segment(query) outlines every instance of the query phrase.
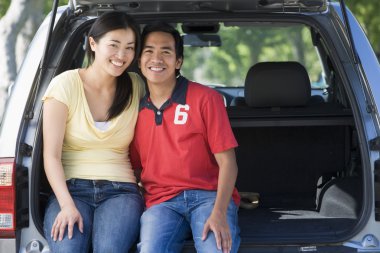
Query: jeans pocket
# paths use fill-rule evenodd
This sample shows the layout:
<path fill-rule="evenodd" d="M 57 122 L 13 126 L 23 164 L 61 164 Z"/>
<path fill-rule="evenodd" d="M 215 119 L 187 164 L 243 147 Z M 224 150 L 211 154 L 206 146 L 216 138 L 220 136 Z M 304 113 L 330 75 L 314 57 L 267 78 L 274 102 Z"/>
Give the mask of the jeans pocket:
<path fill-rule="evenodd" d="M 69 190 L 72 189 L 85 187 L 89 185 L 89 181 L 87 180 L 85 180 L 73 178 L 71 179 L 66 180 L 66 184 Z"/>
<path fill-rule="evenodd" d="M 88 198 L 92 196 L 94 192 L 94 187 L 92 183 L 93 182 L 89 180 L 77 179 L 71 179 L 66 181 L 67 186 L 70 193 L 72 197 Z"/>

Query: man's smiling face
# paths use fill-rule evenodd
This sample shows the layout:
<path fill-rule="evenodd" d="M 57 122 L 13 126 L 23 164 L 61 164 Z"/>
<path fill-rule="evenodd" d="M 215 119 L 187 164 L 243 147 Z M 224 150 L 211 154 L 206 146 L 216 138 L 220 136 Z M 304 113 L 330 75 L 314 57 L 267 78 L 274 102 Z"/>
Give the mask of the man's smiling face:
<path fill-rule="evenodd" d="M 175 47 L 175 41 L 171 34 L 163 32 L 152 32 L 146 37 L 139 63 L 141 70 L 143 74 L 146 78 L 149 84 L 163 85 L 175 82 L 176 76 L 176 69 L 180 69 L 182 63 L 182 59 L 177 59 Z"/>

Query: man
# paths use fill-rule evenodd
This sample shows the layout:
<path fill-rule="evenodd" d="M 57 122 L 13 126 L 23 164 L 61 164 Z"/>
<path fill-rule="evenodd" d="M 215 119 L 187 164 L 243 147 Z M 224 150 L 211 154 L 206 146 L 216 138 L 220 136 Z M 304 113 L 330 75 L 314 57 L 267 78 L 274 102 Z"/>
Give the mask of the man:
<path fill-rule="evenodd" d="M 165 22 L 145 26 L 142 36 L 142 47 L 139 62 L 139 66 L 147 81 L 148 91 L 140 103 L 140 110 L 135 132 L 134 144 L 131 150 L 131 158 L 135 169 L 142 168 L 141 181 L 145 190 L 145 199 L 147 208 L 141 218 L 140 242 L 138 246 L 139 252 L 145 253 L 160 252 L 181 252 L 184 241 L 192 234 L 197 252 L 237 252 L 240 242 L 237 213 L 240 196 L 234 187 L 237 175 L 237 167 L 234 150 L 237 144 L 232 132 L 221 95 L 212 89 L 190 81 L 178 74 L 183 61 L 183 43 L 179 32 Z"/>

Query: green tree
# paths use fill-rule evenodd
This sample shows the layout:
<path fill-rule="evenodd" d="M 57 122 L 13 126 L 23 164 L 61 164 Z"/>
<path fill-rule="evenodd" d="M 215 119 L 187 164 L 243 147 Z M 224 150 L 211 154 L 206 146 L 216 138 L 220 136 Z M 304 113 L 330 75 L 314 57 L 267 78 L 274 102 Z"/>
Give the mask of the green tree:
<path fill-rule="evenodd" d="M 350 9 L 356 17 L 361 24 L 366 33 L 371 44 L 375 52 L 380 53 L 380 17 L 379 13 L 380 7 L 380 0 L 345 0 L 346 4 Z"/>
<path fill-rule="evenodd" d="M 182 72 L 188 77 L 197 81 L 218 84 L 222 83 L 231 86 L 242 85 L 245 76 L 250 66 L 259 61 L 271 61 L 294 60 L 303 64 L 307 69 L 312 81 L 318 81 L 321 71 L 320 67 L 316 58 L 315 50 L 312 45 L 309 30 L 302 27 L 298 27 L 272 29 L 256 27 L 237 30 L 237 27 L 221 27 L 219 34 L 223 44 L 223 48 L 193 48 L 185 50 L 185 58 L 186 64 L 183 65 Z M 380 0 L 344 0 L 363 27 L 375 52 L 380 53 L 380 16 L 377 11 L 380 9 Z M 240 57 L 234 57 L 237 53 Z"/>
<path fill-rule="evenodd" d="M 223 46 L 219 48 L 190 48 L 185 51 L 185 63 L 182 69 L 183 73 L 191 79 L 206 83 L 223 84 L 230 86 L 239 86 L 243 85 L 246 73 L 253 64 L 264 61 L 286 61 L 293 60 L 302 63 L 308 70 L 313 80 L 318 80 L 321 70 L 319 65 L 311 65 L 318 62 L 317 56 L 311 42 L 310 30 L 301 25 L 297 26 L 293 26 L 276 28 L 267 26 L 227 27 L 222 26 L 219 33 Z"/>
<path fill-rule="evenodd" d="M 4 16 L 10 4 L 10 0 L 0 0 L 0 17 Z"/>
<path fill-rule="evenodd" d="M 21 64 L 29 44 L 44 17 L 51 8 L 53 1 L 35 0 L 0 0 L 0 67 L 0 74 L 1 78 L 0 83 L 0 119 L 2 114 L 5 101 L 7 94 L 7 90 L 9 86 L 15 79 L 17 74 L 18 68 Z M 67 4 L 68 0 L 64 0 L 59 4 Z"/>

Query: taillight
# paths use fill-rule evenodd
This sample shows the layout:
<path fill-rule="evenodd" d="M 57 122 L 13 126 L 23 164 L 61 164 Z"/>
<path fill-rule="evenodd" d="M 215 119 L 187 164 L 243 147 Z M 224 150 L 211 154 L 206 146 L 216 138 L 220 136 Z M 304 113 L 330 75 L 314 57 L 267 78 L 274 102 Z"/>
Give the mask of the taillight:
<path fill-rule="evenodd" d="M 10 158 L 0 158 L 0 238 L 6 238 L 15 237 L 16 223 L 16 215 L 15 210 L 16 206 L 15 177 L 15 170 L 14 159 Z"/>

